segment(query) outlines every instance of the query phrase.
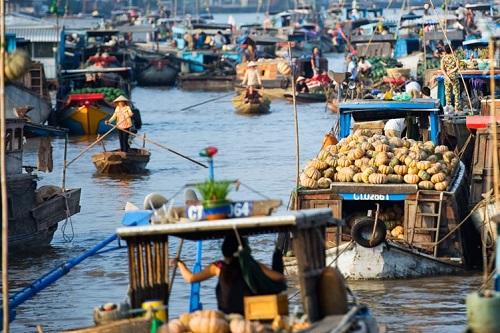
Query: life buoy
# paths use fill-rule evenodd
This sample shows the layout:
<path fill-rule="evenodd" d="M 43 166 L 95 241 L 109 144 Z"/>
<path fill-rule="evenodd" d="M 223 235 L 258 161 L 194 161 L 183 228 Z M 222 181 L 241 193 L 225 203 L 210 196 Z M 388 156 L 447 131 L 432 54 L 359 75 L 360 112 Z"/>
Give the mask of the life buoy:
<path fill-rule="evenodd" d="M 351 227 L 351 235 L 354 240 L 360 245 L 364 247 L 370 248 L 375 247 L 382 243 L 385 239 L 386 235 L 386 227 L 384 222 L 379 220 L 376 228 L 374 238 L 372 243 L 369 243 L 373 233 L 374 222 L 374 218 L 365 216 L 355 220 Z"/>
<path fill-rule="evenodd" d="M 133 123 L 135 128 L 137 129 L 141 129 L 142 125 L 142 119 L 140 114 L 140 110 L 136 108 L 134 108 L 133 111 Z"/>
<path fill-rule="evenodd" d="M 290 78 L 288 77 L 283 77 L 280 83 L 280 87 L 283 89 L 287 89 L 289 87 L 290 83 Z"/>

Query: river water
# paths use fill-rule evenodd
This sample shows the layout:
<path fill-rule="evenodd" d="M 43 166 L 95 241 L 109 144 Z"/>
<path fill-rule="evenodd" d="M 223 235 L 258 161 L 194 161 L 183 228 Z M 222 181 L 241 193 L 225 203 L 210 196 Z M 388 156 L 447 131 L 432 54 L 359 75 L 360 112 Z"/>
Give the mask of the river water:
<path fill-rule="evenodd" d="M 285 211 L 291 190 L 295 187 L 296 163 L 296 136 L 293 106 L 282 99 L 273 101 L 270 114 L 258 116 L 244 116 L 236 114 L 230 100 L 233 95 L 229 92 L 182 91 L 176 88 L 134 88 L 133 100 L 141 111 L 143 122 L 141 133 L 146 133 L 148 138 L 188 157 L 206 163 L 199 153 L 206 146 L 215 146 L 220 150 L 214 159 L 215 179 L 239 179 L 243 186 L 229 196 L 233 199 L 260 199 L 264 197 L 281 199 L 284 203 L 278 210 Z M 208 177 L 208 170 L 158 146 L 147 143 L 152 154 L 147 173 L 139 176 L 115 177 L 97 175 L 90 156 L 102 150 L 98 144 L 69 165 L 66 177 L 66 187 L 82 187 L 81 212 L 59 228 L 50 247 L 39 251 L 19 254 L 9 260 L 10 294 L 14 293 L 61 264 L 84 254 L 113 234 L 121 221 L 127 201 L 142 207 L 144 199 L 149 193 L 158 192 L 181 206 L 185 184 L 202 181 Z M 435 277 L 415 280 L 385 281 L 364 281 L 348 283 L 359 303 L 367 303 L 379 322 L 386 324 L 390 332 L 462 332 L 466 327 L 465 297 L 470 292 L 477 290 L 484 280 L 477 272 L 466 276 Z M 126 298 L 128 283 L 128 267 L 126 250 L 122 247 L 87 259 L 75 267 L 65 276 L 17 308 L 17 317 L 10 327 L 10 332 L 36 332 L 36 325 L 41 325 L 44 332 L 55 332 L 59 330 L 93 325 L 93 308 L 108 302 L 122 302 Z M 337 117 L 325 109 L 324 104 L 299 104 L 297 108 L 300 166 L 319 152 L 323 137 L 335 123 Z M 170 317 L 176 316 L 188 310 L 190 287 L 177 274 L 170 303 Z M 254 255 L 264 263 L 270 263 L 269 254 L 274 245 L 274 235 L 250 238 Z M 97 138 L 87 137 L 70 137 L 67 155 L 69 161 L 75 158 Z M 214 288 L 216 280 L 202 283 L 202 301 L 205 308 L 215 308 Z M 204 264 L 220 258 L 219 241 L 206 241 L 204 245 Z M 52 174 L 40 174 L 39 185 L 61 183 L 62 173 L 57 163 Z M 196 243 L 185 241 L 181 257 L 189 266 L 194 262 Z M 62 159 L 65 142 L 61 139 L 53 139 L 54 159 L 58 164 Z M 27 146 L 25 165 L 36 165 L 36 153 L 30 139 Z M 113 134 L 105 138 L 104 143 L 108 149 L 118 148 L 118 137 Z M 330 68 L 336 70 L 344 64 L 342 58 L 330 58 Z M 296 289 L 296 282 L 292 279 L 289 284 L 291 295 Z M 176 253 L 177 245 L 173 242 L 169 253 Z"/>

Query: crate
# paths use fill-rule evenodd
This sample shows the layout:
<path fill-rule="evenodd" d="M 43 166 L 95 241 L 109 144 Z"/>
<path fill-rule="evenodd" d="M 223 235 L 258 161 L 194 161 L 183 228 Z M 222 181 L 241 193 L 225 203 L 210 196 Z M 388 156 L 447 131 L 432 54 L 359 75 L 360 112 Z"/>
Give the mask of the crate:
<path fill-rule="evenodd" d="M 272 320 L 278 315 L 288 315 L 288 298 L 287 294 L 274 294 L 270 295 L 250 296 L 244 297 L 244 311 L 246 320 Z"/>
<path fill-rule="evenodd" d="M 492 101 L 491 99 L 487 99 L 485 100 L 481 100 L 481 112 L 480 114 L 484 116 L 489 116 L 491 115 L 492 105 Z M 498 117 L 500 114 L 500 99 L 496 99 L 494 100 L 495 104 L 495 112 Z"/>

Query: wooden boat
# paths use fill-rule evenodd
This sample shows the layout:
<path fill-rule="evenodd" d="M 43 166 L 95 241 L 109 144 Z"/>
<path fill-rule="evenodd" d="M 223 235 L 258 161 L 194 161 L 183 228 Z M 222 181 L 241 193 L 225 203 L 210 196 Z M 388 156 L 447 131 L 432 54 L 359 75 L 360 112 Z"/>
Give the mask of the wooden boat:
<path fill-rule="evenodd" d="M 151 153 L 147 150 L 143 148 L 130 148 L 128 152 L 124 152 L 118 149 L 117 150 L 107 151 L 92 155 L 92 160 L 99 173 L 106 174 L 140 173 L 145 170 L 150 159 Z"/>
<path fill-rule="evenodd" d="M 244 102 L 244 94 L 240 94 L 242 95 L 237 96 L 232 99 L 232 102 L 236 109 L 236 112 L 242 114 L 263 114 L 268 113 L 270 109 L 270 105 L 271 101 L 267 98 L 263 98 L 263 101 L 259 102 L 260 101 L 254 101 L 247 103 Z"/>
<path fill-rule="evenodd" d="M 206 71 L 199 73 L 183 73 L 181 72 L 177 78 L 178 87 L 185 90 L 229 90 L 233 88 L 235 79 L 235 74 L 227 74 L 224 72 L 220 73 L 215 71 Z"/>
<path fill-rule="evenodd" d="M 335 217 L 346 219 L 348 227 L 339 235 L 332 235 L 327 240 L 332 242 L 331 249 L 327 251 L 327 262 L 335 262 L 346 279 L 396 279 L 458 273 L 477 263 L 480 257 L 475 249 L 479 247 L 474 236 L 475 230 L 469 221 L 461 222 L 467 214 L 465 205 L 461 204 L 467 201 L 466 168 L 452 152 L 446 153 L 446 160 L 453 155 L 454 162 L 453 172 L 449 172 L 449 180 L 438 186 L 435 182 L 426 183 L 423 179 L 446 179 L 442 174 L 435 178 L 430 178 L 420 169 L 415 169 L 419 175 L 391 176 L 392 180 L 400 183 L 386 183 L 382 170 L 390 172 L 400 165 L 401 174 L 417 162 L 412 156 L 420 160 L 422 156 L 411 154 L 409 159 L 399 160 L 404 149 L 392 149 L 393 157 L 373 164 L 387 165 L 391 160 L 395 168 L 378 167 L 378 171 L 362 165 L 358 160 L 369 162 L 371 145 L 364 145 L 368 150 L 360 150 L 350 154 L 354 160 L 340 162 L 347 168 L 336 176 L 323 168 L 322 159 L 332 156 L 328 163 L 339 158 L 335 152 L 342 148 L 342 152 L 350 153 L 346 146 L 350 140 L 378 140 L 394 147 L 410 146 L 415 150 L 425 144 L 414 141 L 388 138 L 369 129 L 370 122 L 404 117 L 429 116 L 431 125 L 430 140 L 426 145 L 449 151 L 439 140 L 437 129 L 441 106 L 437 99 L 414 99 L 407 102 L 364 100 L 357 100 L 339 103 L 340 132 L 337 136 L 341 142 L 321 151 L 315 160 L 323 171 L 306 171 L 301 177 L 301 186 L 293 193 L 295 208 L 330 207 Z M 352 181 L 352 177 L 341 175 L 353 169 L 347 165 L 360 166 L 375 175 L 371 181 L 358 183 Z M 290 274 L 296 273 L 297 261 L 292 257 L 285 262 L 285 270 Z M 323 178 L 316 182 L 308 180 L 308 174 Z M 418 137 L 420 133 L 408 128 L 408 135 Z M 354 128 L 355 132 L 351 134 L 351 117 L 355 120 Z M 430 165 L 428 161 L 417 165 L 424 169 Z M 434 153 L 428 148 L 427 156 Z M 436 170 L 425 169 L 434 174 Z M 320 183 L 323 188 L 317 188 Z"/>
<path fill-rule="evenodd" d="M 130 98 L 131 94 L 131 84 L 130 80 L 131 68 L 127 67 L 111 68 L 105 68 L 89 67 L 84 69 L 66 70 L 62 71 L 56 107 L 51 118 L 50 124 L 66 128 L 68 129 L 70 134 L 81 135 L 102 134 L 109 131 L 110 127 L 104 123 L 112 116 L 115 107 L 111 102 L 120 95 L 124 95 Z M 142 121 L 140 112 L 131 102 L 131 107 L 134 113 L 133 119 L 135 128 L 140 129 L 142 125 Z"/>
<path fill-rule="evenodd" d="M 325 103 L 327 100 L 326 94 L 323 92 L 319 92 L 315 93 L 312 92 L 308 93 L 296 93 L 295 100 L 300 103 Z M 292 94 L 288 93 L 285 93 L 284 96 L 287 100 L 287 101 L 291 102 L 293 99 L 293 92 Z"/>
<path fill-rule="evenodd" d="M 380 332 L 376 320 L 369 312 L 366 307 L 347 302 L 347 290 L 343 281 L 333 278 L 329 284 L 326 275 L 336 270 L 325 266 L 325 244 L 323 240 L 325 229 L 341 225 L 342 221 L 332 218 L 330 209 L 316 209 L 290 212 L 285 215 L 241 217 L 222 220 L 206 221 L 202 223 L 176 223 L 123 227 L 117 230 L 118 236 L 125 240 L 129 249 L 129 267 L 131 288 L 130 301 L 131 308 L 140 308 L 143 302 L 149 299 L 159 299 L 168 306 L 169 292 L 170 288 L 167 270 L 160 269 L 146 270 L 151 264 L 158 263 L 159 267 L 167 267 L 168 256 L 163 256 L 162 251 L 149 251 L 149 249 L 166 249 L 172 237 L 179 237 L 190 240 L 199 240 L 221 238 L 236 231 L 240 236 L 284 231 L 291 232 L 299 244 L 297 252 L 299 263 L 299 281 L 302 301 L 300 303 L 310 323 L 303 325 L 301 332 L 347 332 L 357 325 L 362 325 L 372 332 Z M 248 309 L 245 313 L 246 321 L 257 320 L 270 315 L 274 318 L 289 312 L 285 294 L 277 295 L 265 295 L 260 298 L 247 298 L 245 302 L 261 302 L 265 299 L 283 299 L 279 310 L 262 310 L 260 315 Z M 327 287 L 329 291 L 328 296 L 324 297 L 316 290 Z M 340 305 L 333 310 L 328 310 L 326 303 Z M 272 309 L 272 304 L 263 302 L 260 307 Z M 143 274 L 153 274 L 152 279 L 145 279 Z M 269 321 L 263 328 L 272 331 Z M 175 285 L 171 290 L 175 292 Z"/>
<path fill-rule="evenodd" d="M 37 176 L 32 173 L 36 166 L 24 166 L 23 161 L 23 139 L 26 132 L 33 131 L 40 135 L 44 134 L 44 142 L 39 153 L 44 157 L 47 163 L 43 164 L 39 161 L 38 171 L 51 171 L 52 167 L 50 142 L 47 135 L 66 135 L 66 131 L 36 124 L 32 125 L 28 124 L 25 119 L 6 119 L 6 155 L 5 159 L 7 187 L 7 199 L 9 203 L 9 232 L 8 241 L 9 253 L 28 250 L 32 248 L 50 245 L 59 222 L 67 219 L 80 211 L 80 188 L 71 189 L 65 188 L 63 183 L 62 187 L 47 185 L 37 187 Z M 38 137 L 32 140 L 42 140 Z"/>
<path fill-rule="evenodd" d="M 136 66 L 136 71 L 135 76 L 138 86 L 164 86 L 175 85 L 179 71 L 178 66 L 172 60 L 162 56 L 155 59 L 148 60 L 146 64 L 141 66 Z"/>

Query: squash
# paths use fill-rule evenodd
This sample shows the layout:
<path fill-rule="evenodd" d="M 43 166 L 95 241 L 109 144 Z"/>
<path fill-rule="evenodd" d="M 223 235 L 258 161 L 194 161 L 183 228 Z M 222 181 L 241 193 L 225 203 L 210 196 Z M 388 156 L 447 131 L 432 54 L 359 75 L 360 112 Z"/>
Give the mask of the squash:
<path fill-rule="evenodd" d="M 381 152 L 377 154 L 375 158 L 375 166 L 379 167 L 378 166 L 387 164 L 388 160 L 387 154 L 385 152 Z"/>
<path fill-rule="evenodd" d="M 408 173 L 408 167 L 405 165 L 398 165 L 394 166 L 394 172 L 399 175 L 404 175 Z"/>
<path fill-rule="evenodd" d="M 331 179 L 333 179 L 334 173 L 335 175 L 335 169 L 331 167 L 323 171 L 323 177 Z"/>
<path fill-rule="evenodd" d="M 444 153 L 450 150 L 448 148 L 446 145 L 439 145 L 434 148 L 435 153 L 436 152 Z"/>
<path fill-rule="evenodd" d="M 389 175 L 387 174 L 392 174 L 394 171 L 392 167 L 387 165 L 380 165 L 378 168 L 379 172 L 382 174 Z"/>
<path fill-rule="evenodd" d="M 287 62 L 280 62 L 279 64 L 278 62 L 277 68 L 280 73 L 286 76 L 290 75 L 292 72 L 292 70 L 290 66 Z"/>
<path fill-rule="evenodd" d="M 368 164 L 370 160 L 369 158 L 364 156 L 354 161 L 354 165 L 360 168 L 364 165 L 368 165 Z"/>
<path fill-rule="evenodd" d="M 435 184 L 434 185 L 434 189 L 440 191 L 445 191 L 447 189 L 448 185 L 448 181 L 446 180 L 443 181 Z"/>
<path fill-rule="evenodd" d="M 434 175 L 440 172 L 440 167 L 438 167 L 434 165 L 432 166 L 428 169 L 426 171 L 428 174 L 433 175 Z"/>
<path fill-rule="evenodd" d="M 243 319 L 232 319 L 229 325 L 230 331 L 230 332 L 235 333 L 258 333 L 263 331 L 264 329 L 261 323 L 255 322 L 247 321 Z"/>
<path fill-rule="evenodd" d="M 217 317 L 193 316 L 189 322 L 189 327 L 192 333 L 229 333 L 229 324 L 224 319 Z"/>
<path fill-rule="evenodd" d="M 404 182 L 410 184 L 415 184 L 419 183 L 420 179 L 418 175 L 414 174 L 407 174 L 405 175 L 404 176 Z"/>
<path fill-rule="evenodd" d="M 420 170 L 418 173 L 419 178 L 425 181 L 426 181 L 430 180 L 431 176 L 424 170 Z"/>
<path fill-rule="evenodd" d="M 318 187 L 320 188 L 329 189 L 332 182 L 332 180 L 330 178 L 322 177 L 317 182 Z"/>
<path fill-rule="evenodd" d="M 391 230 L 391 236 L 396 238 L 397 237 L 401 234 L 404 234 L 404 230 L 402 226 L 396 226 L 395 228 Z"/>
<path fill-rule="evenodd" d="M 369 182 L 372 184 L 383 184 L 387 183 L 387 175 L 379 173 L 374 173 L 369 176 Z"/>
<path fill-rule="evenodd" d="M 389 164 L 389 166 L 395 168 L 393 167 L 400 164 L 400 163 L 399 159 L 395 156 L 391 158 Z"/>
<path fill-rule="evenodd" d="M 321 172 L 318 170 L 312 167 L 306 167 L 303 172 L 306 176 L 315 180 L 318 180 L 320 177 L 321 179 Z"/>
<path fill-rule="evenodd" d="M 406 173 L 411 174 L 418 174 L 419 170 L 418 168 L 414 167 L 409 167 L 408 170 L 408 172 Z"/>
<path fill-rule="evenodd" d="M 409 156 L 405 158 L 404 163 L 409 167 L 416 167 L 416 166 L 418 162 L 417 160 Z"/>
<path fill-rule="evenodd" d="M 365 151 L 361 148 L 357 148 L 353 150 L 352 150 L 348 153 L 347 158 L 350 160 L 357 160 L 361 158 L 365 153 Z"/>
<path fill-rule="evenodd" d="M 433 175 L 432 176 L 430 180 L 435 184 L 444 181 L 446 179 L 446 175 L 444 173 L 440 172 Z"/>
<path fill-rule="evenodd" d="M 330 152 L 328 150 L 322 149 L 318 154 L 317 158 L 322 161 L 326 161 L 327 158 L 331 156 L 332 156 Z"/>
<path fill-rule="evenodd" d="M 434 185 L 431 181 L 427 180 L 423 180 L 417 184 L 420 189 L 428 190 L 430 190 L 434 189 Z"/>
<path fill-rule="evenodd" d="M 338 173 L 338 177 L 339 181 L 344 182 L 351 182 L 356 172 L 350 168 L 348 167 L 343 167 Z"/>
<path fill-rule="evenodd" d="M 183 325 L 185 331 L 189 331 L 189 322 L 192 316 L 190 313 L 184 313 L 179 316 L 179 319 Z"/>
<path fill-rule="evenodd" d="M 327 157 L 325 161 L 330 167 L 335 167 L 337 166 L 338 158 L 332 155 L 331 155 Z"/>
<path fill-rule="evenodd" d="M 353 181 L 357 183 L 363 183 L 363 179 L 362 175 L 364 174 L 361 173 L 356 173 L 353 177 Z"/>
<path fill-rule="evenodd" d="M 362 148 L 365 152 L 370 150 L 371 151 L 375 150 L 374 149 L 374 147 L 371 143 L 367 142 L 364 142 L 362 143 L 360 148 Z"/>
<path fill-rule="evenodd" d="M 322 170 L 326 169 L 328 166 L 328 164 L 324 161 L 321 160 L 317 158 L 309 160 L 308 160 L 306 164 L 306 168 L 313 168 L 321 171 Z"/>
<path fill-rule="evenodd" d="M 351 165 L 352 163 L 353 162 L 349 159 L 344 157 L 342 157 L 337 161 L 337 165 L 341 167 L 347 167 Z"/>
<path fill-rule="evenodd" d="M 439 160 L 437 156 L 438 155 L 430 155 L 427 159 L 427 161 L 431 162 L 432 164 L 435 163 Z"/>
<path fill-rule="evenodd" d="M 362 175 L 362 179 L 364 183 L 370 183 L 369 178 L 370 175 L 376 172 L 376 169 L 372 167 L 370 167 L 363 171 Z"/>
<path fill-rule="evenodd" d="M 314 189 L 318 188 L 318 182 L 315 180 L 311 178 L 307 177 L 301 177 L 300 180 L 300 184 L 305 187 Z"/>
<path fill-rule="evenodd" d="M 431 162 L 426 160 L 425 161 L 421 161 L 417 162 L 417 168 L 420 170 L 426 170 L 431 167 Z"/>
<path fill-rule="evenodd" d="M 390 151 L 391 148 L 390 145 L 386 144 L 378 144 L 380 145 L 375 146 L 375 151 L 380 152 L 386 152 Z"/>
<path fill-rule="evenodd" d="M 15 49 L 11 54 L 5 53 L 4 66 L 5 78 L 9 81 L 15 80 L 21 77 L 26 73 L 27 73 L 30 67 L 31 63 L 31 59 L 29 55 L 26 51 L 19 49 Z"/>
<path fill-rule="evenodd" d="M 396 174 L 388 174 L 387 177 L 388 183 L 403 183 L 404 181 L 404 179 L 402 175 Z"/>

